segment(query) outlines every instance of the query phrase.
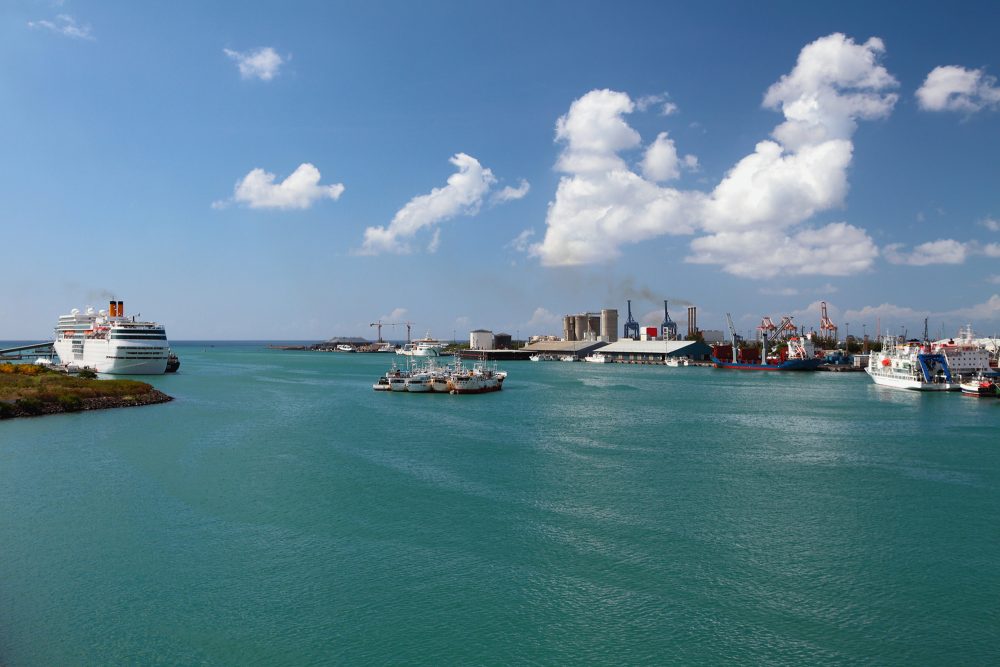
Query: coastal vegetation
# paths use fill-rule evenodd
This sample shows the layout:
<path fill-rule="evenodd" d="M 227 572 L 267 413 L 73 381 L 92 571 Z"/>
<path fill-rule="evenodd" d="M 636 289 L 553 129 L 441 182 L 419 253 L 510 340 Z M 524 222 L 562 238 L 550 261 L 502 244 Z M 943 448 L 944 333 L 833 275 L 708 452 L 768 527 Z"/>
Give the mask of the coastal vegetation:
<path fill-rule="evenodd" d="M 146 383 L 127 379 L 101 380 L 90 377 L 74 376 L 58 372 L 39 365 L 0 363 L 0 419 L 98 409 L 144 405 L 166 402 L 173 399 Z"/>

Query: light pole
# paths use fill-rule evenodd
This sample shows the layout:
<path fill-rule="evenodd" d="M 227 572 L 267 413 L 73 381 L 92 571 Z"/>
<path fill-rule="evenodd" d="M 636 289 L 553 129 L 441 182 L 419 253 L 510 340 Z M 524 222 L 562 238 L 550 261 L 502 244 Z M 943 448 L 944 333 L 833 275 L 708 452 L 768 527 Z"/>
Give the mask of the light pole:
<path fill-rule="evenodd" d="M 849 322 L 845 322 L 845 348 L 848 353 L 850 352 L 849 343 Z"/>

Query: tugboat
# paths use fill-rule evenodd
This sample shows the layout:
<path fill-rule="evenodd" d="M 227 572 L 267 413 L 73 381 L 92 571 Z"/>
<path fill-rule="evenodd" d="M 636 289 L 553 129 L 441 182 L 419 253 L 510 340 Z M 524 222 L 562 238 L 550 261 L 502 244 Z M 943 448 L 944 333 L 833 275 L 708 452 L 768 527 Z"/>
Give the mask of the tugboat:
<path fill-rule="evenodd" d="M 179 358 L 176 354 L 169 350 L 168 351 L 167 366 L 166 364 L 165 373 L 173 373 L 177 372 L 180 366 L 180 362 Z"/>

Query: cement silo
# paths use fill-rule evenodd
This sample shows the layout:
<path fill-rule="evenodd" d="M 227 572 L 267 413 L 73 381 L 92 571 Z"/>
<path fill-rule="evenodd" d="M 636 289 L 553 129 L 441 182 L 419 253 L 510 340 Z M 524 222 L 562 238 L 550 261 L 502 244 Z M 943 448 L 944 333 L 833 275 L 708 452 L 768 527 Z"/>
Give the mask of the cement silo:
<path fill-rule="evenodd" d="M 615 309 L 602 309 L 600 317 L 600 334 L 601 340 L 611 343 L 618 341 L 618 311 Z"/>
<path fill-rule="evenodd" d="M 588 326 L 588 318 L 586 314 L 579 314 L 574 316 L 575 332 L 575 336 L 574 340 L 581 341 L 585 340 Z"/>
<path fill-rule="evenodd" d="M 574 319 L 572 315 L 564 315 L 563 334 L 563 339 L 566 341 L 576 341 Z"/>
<path fill-rule="evenodd" d="M 600 315 L 593 313 L 588 313 L 588 340 L 596 341 L 599 340 L 600 333 L 601 319 Z"/>

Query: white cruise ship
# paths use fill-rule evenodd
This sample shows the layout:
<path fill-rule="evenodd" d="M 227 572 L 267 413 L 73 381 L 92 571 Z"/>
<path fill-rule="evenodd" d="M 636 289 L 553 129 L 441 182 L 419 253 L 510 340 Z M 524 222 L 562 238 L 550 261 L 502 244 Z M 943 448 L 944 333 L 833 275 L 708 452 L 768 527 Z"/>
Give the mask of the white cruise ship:
<path fill-rule="evenodd" d="M 952 377 L 947 360 L 943 354 L 932 352 L 929 345 L 913 341 L 899 343 L 893 336 L 883 338 L 883 346 L 881 352 L 873 352 L 869 358 L 869 364 L 865 370 L 876 384 L 899 389 L 926 391 L 955 391 L 960 390 L 958 379 Z"/>
<path fill-rule="evenodd" d="M 74 308 L 70 314 L 61 316 L 55 330 L 54 348 L 62 365 L 91 368 L 99 373 L 112 374 L 163 374 L 166 370 L 170 351 L 164 327 L 158 323 L 138 321 L 126 318 L 123 301 L 110 301 L 108 311 L 96 311 L 90 306 L 84 313 Z"/>

